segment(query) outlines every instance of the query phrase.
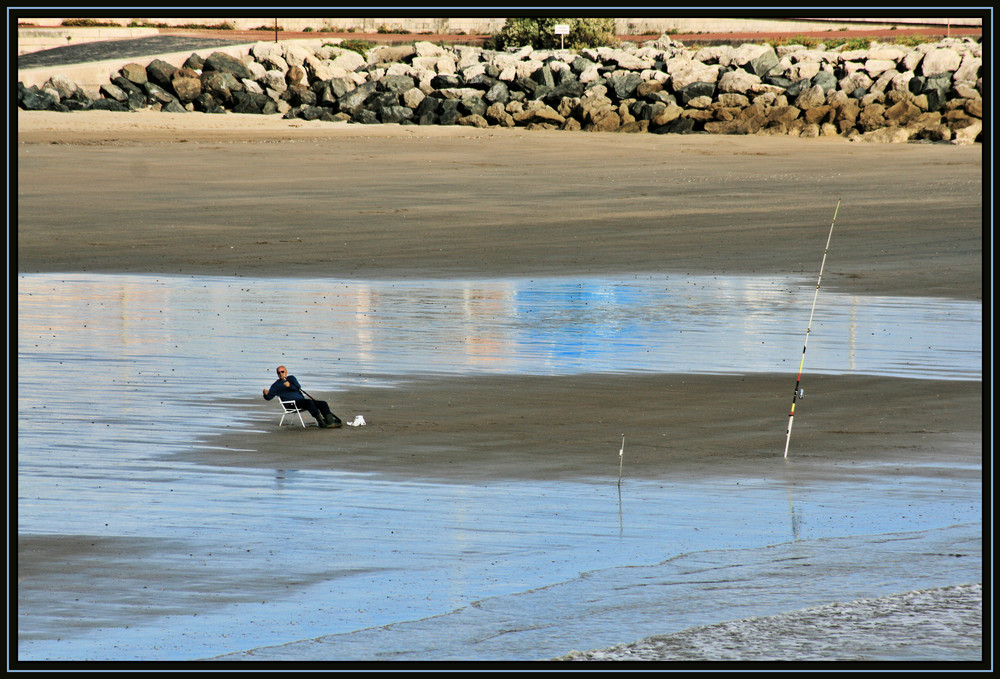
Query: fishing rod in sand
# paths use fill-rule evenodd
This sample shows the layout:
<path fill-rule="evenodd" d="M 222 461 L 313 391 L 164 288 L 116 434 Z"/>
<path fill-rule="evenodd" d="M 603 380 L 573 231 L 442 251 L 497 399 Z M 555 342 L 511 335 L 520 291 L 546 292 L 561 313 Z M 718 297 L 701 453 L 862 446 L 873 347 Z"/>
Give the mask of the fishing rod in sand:
<path fill-rule="evenodd" d="M 840 204 L 838 199 L 823 255 L 808 324 L 805 337 L 797 378 L 790 411 L 786 434 L 786 442 L 783 456 L 787 458 L 792 427 L 794 418 L 796 402 L 798 398 L 802 396 L 800 385 L 805 356 L 817 300 L 826 259 L 832 237 L 833 230 Z"/>

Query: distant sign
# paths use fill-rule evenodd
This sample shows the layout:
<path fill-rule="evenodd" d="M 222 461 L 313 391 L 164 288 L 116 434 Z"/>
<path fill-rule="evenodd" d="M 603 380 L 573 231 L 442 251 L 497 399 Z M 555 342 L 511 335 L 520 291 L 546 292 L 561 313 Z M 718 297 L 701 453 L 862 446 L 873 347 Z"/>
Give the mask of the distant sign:
<path fill-rule="evenodd" d="M 568 35 L 570 31 L 570 26 L 566 24 L 559 24 L 554 26 L 554 35 Z"/>

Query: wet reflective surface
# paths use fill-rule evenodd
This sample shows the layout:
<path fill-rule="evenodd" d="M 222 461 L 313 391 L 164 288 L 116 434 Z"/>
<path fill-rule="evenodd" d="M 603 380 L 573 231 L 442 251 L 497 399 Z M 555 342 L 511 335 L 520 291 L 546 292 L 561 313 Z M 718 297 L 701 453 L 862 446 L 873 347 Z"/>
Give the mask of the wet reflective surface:
<path fill-rule="evenodd" d="M 19 277 L 19 356 L 40 379 L 89 380 L 98 368 L 111 396 L 123 396 L 128 387 L 174 386 L 194 374 L 220 382 L 204 384 L 208 393 L 256 391 L 259 370 L 270 370 L 276 360 L 335 365 L 333 374 L 390 374 L 499 372 L 529 374 L 624 371 L 716 373 L 797 372 L 814 290 L 785 279 L 707 276 L 606 279 L 512 279 L 465 281 L 368 282 L 179 277 L 23 275 Z M 809 339 L 806 372 L 972 380 L 981 379 L 981 303 L 924 298 L 860 297 L 821 290 Z"/>
<path fill-rule="evenodd" d="M 517 610 L 516 594 L 563 581 L 587 591 L 585 572 L 643 566 L 706 550 L 742 550 L 783 542 L 976 525 L 982 511 L 977 468 L 919 482 L 907 476 L 853 489 L 849 499 L 837 485 L 790 492 L 778 460 L 769 480 L 734 482 L 675 483 L 631 482 L 621 497 L 614 486 L 580 482 L 449 484 L 390 481 L 373 476 L 319 471 L 226 469 L 180 463 L 164 455 L 234 422 L 233 400 L 257 397 L 282 362 L 327 391 L 425 374 L 643 372 L 739 373 L 797 371 L 814 289 L 782 279 L 672 276 L 612 279 L 512 279 L 464 281 L 351 281 L 85 275 L 21 275 L 18 280 L 18 530 L 23 536 L 77 535 L 148 540 L 150 552 L 194 573 L 190 588 L 211 590 L 215 597 L 185 600 L 186 590 L 157 590 L 154 582 L 117 587 L 111 574 L 103 598 L 73 604 L 76 624 L 32 618 L 30 602 L 18 607 L 21 658 L 192 659 L 442 615 L 487 597 L 509 597 L 499 604 Z M 981 380 L 981 304 L 932 299 L 849 296 L 821 290 L 805 362 L 805 373 L 882 375 L 956 380 Z M 617 642 L 630 640 L 631 628 L 614 630 L 602 619 L 572 633 Z M 432 625 L 400 645 L 396 658 L 441 636 Z M 491 645 L 495 657 L 547 656 L 548 645 L 534 653 Z M 746 513 L 733 518 L 731 497 L 737 491 Z M 976 575 L 972 559 L 954 565 Z M 763 610 L 786 605 L 764 597 Z M 917 574 L 901 573 L 902 582 L 917 582 Z M 108 623 L 96 630 L 92 621 L 106 615 Z M 434 657 L 461 654 L 457 646 Z"/>

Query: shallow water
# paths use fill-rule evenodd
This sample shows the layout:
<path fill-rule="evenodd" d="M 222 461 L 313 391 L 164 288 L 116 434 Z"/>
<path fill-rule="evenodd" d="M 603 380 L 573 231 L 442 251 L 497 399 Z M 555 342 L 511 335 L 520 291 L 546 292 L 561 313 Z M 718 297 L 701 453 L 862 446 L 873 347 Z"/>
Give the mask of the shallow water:
<path fill-rule="evenodd" d="M 404 623 L 463 609 L 485 599 L 517 609 L 518 594 L 568 581 L 588 592 L 586 573 L 643 567 L 682 555 L 856 535 L 868 536 L 961 526 L 974 535 L 982 512 L 978 470 L 961 470 L 931 482 L 916 475 L 864 485 L 788 490 L 795 470 L 776 463 L 761 480 L 674 483 L 630 482 L 626 488 L 583 482 L 454 484 L 391 481 L 374 476 L 320 471 L 227 469 L 180 463 L 166 456 L 233 422 L 232 401 L 255 398 L 281 362 L 322 392 L 434 373 L 558 374 L 635 371 L 712 373 L 797 372 L 813 289 L 790 280 L 711 276 L 396 282 L 41 274 L 18 276 L 18 529 L 21 536 L 72 535 L 149 540 L 149 555 L 128 562 L 151 573 L 90 602 L 84 591 L 66 618 L 31 615 L 46 603 L 45 582 L 21 584 L 18 651 L 20 658 L 191 659 Z M 981 304 L 948 300 L 851 296 L 821 291 L 809 343 L 805 372 L 965 380 L 981 380 Z M 460 657 L 466 645 L 436 648 L 438 629 L 416 625 L 391 657 L 406 658 L 430 644 L 427 657 Z M 582 646 L 546 642 L 529 654 L 513 634 L 509 645 L 491 643 L 481 657 L 547 657 Z M 575 637 L 622 642 L 643 635 L 602 622 L 573 624 Z M 154 573 L 166 565 L 192 569 L 192 580 L 165 588 Z M 886 581 L 884 594 L 911 589 L 923 575 L 904 571 Z M 978 567 L 968 558 L 952 576 L 975 581 Z M 853 591 L 866 584 L 863 574 L 836 587 Z M 747 511 L 734 517 L 731 500 L 736 492 Z M 351 643 L 359 657 L 373 657 L 375 649 Z M 214 408 L 199 405 L 206 395 L 221 400 Z"/>
<path fill-rule="evenodd" d="M 849 661 L 907 661 L 914 663 L 942 660 L 983 663 L 982 587 L 977 583 L 919 590 L 881 597 L 840 602 L 769 616 L 757 616 L 694 627 L 668 635 L 659 635 L 609 648 L 568 654 L 558 660 L 629 661 L 788 661 L 809 662 Z"/>

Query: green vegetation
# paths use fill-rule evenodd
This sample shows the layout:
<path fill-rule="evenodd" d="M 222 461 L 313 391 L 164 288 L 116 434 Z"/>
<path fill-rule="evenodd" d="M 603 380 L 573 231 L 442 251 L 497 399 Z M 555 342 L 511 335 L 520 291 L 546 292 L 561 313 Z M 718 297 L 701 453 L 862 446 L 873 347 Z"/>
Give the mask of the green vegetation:
<path fill-rule="evenodd" d="M 529 45 L 537 49 L 549 49 L 558 48 L 562 44 L 568 49 L 579 49 L 591 47 L 609 46 L 617 44 L 614 18 L 568 18 L 530 17 L 528 18 L 508 18 L 500 32 L 489 37 L 484 45 L 487 49 L 498 50 Z M 554 33 L 554 27 L 560 24 L 569 25 L 569 35 L 559 36 Z"/>
<path fill-rule="evenodd" d="M 888 44 L 911 47 L 921 44 L 938 42 L 942 36 L 922 35 L 901 35 L 888 38 L 846 37 L 837 37 L 832 36 L 820 38 L 807 36 L 793 36 L 763 41 L 763 44 L 768 44 L 775 47 L 786 45 L 801 45 L 807 48 L 815 48 L 820 45 L 824 45 L 828 49 L 842 46 L 848 50 L 858 50 L 869 49 L 873 43 Z"/>
<path fill-rule="evenodd" d="M 230 31 L 237 30 L 235 26 L 227 22 L 222 22 L 224 23 L 211 25 L 197 24 L 186 24 L 175 26 L 178 28 L 208 30 L 219 30 Z"/>
<path fill-rule="evenodd" d="M 367 58 L 367 53 L 375 46 L 375 42 L 354 39 L 352 40 L 344 40 L 338 44 L 328 43 L 325 46 L 337 47 L 342 49 L 354 51 Z"/>
<path fill-rule="evenodd" d="M 61 26 L 66 27 L 119 27 L 119 24 L 112 22 L 99 21 L 94 19 L 65 19 L 61 22 Z"/>
<path fill-rule="evenodd" d="M 233 25 L 227 22 L 211 25 L 190 23 L 177 25 L 160 22 L 152 22 L 133 20 L 127 25 L 130 27 L 141 27 L 148 28 L 169 29 L 214 30 L 231 31 L 236 29 Z M 64 20 L 63 25 L 69 25 Z M 91 23 L 86 25 L 99 25 Z M 272 26 L 267 30 L 273 30 Z M 79 20 L 82 21 L 91 21 L 89 20 Z M 106 24 L 109 25 L 118 25 L 116 24 Z"/>

